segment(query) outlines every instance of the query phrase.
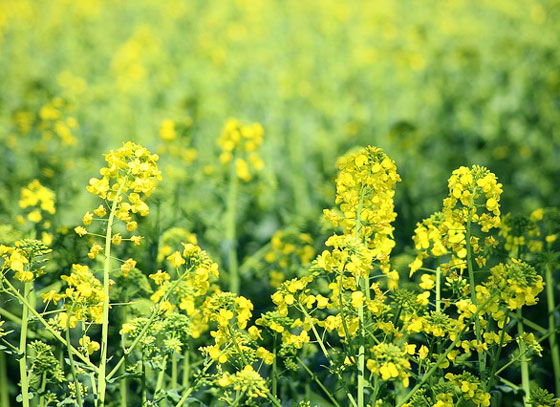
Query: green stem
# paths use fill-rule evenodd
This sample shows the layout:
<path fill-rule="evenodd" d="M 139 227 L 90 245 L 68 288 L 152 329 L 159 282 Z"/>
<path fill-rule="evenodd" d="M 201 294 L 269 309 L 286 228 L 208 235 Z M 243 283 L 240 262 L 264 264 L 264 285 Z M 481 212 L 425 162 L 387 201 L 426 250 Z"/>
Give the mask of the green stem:
<path fill-rule="evenodd" d="M 9 320 L 21 326 L 22 322 L 21 318 L 20 318 L 7 310 L 3 308 L 0 308 L 0 316 L 2 316 L 8 320 Z"/>
<path fill-rule="evenodd" d="M 44 372 L 42 376 L 41 383 L 40 396 L 39 403 L 40 407 L 44 407 L 45 405 L 45 399 L 44 395 L 46 388 L 47 383 L 47 379 L 46 376 L 47 372 Z"/>
<path fill-rule="evenodd" d="M 76 396 L 78 407 L 82 407 L 81 391 L 74 362 L 73 353 L 71 346 L 70 331 L 70 321 L 74 306 L 72 306 L 69 311 L 68 315 L 68 319 L 66 325 L 66 338 L 67 350 L 69 358 L 71 370 L 72 380 L 73 378 L 75 388 Z"/>
<path fill-rule="evenodd" d="M 555 283 L 550 263 L 546 265 L 546 286 L 547 300 L 549 323 L 549 330 L 554 330 L 556 326 L 555 309 L 555 302 L 554 293 Z M 560 353 L 557 341 L 556 334 L 552 333 L 549 338 L 549 344 L 551 353 L 554 375 L 556 395 L 560 395 Z"/>
<path fill-rule="evenodd" d="M 164 383 L 165 373 L 167 366 L 168 355 L 165 355 L 162 361 L 162 364 L 158 377 L 155 390 L 154 393 L 154 398 L 156 398 L 160 395 L 158 393 L 160 392 L 162 388 Z"/>
<path fill-rule="evenodd" d="M 188 388 L 189 387 L 190 371 L 190 349 L 187 347 L 186 351 L 184 353 L 183 369 L 182 384 L 184 388 Z"/>
<path fill-rule="evenodd" d="M 471 235 L 472 219 L 472 206 L 469 210 L 469 213 L 467 221 L 466 234 L 467 264 L 471 297 L 473 305 L 477 306 L 476 291 L 472 257 Z M 485 386 L 486 378 L 486 361 L 484 351 L 480 347 L 482 344 L 482 337 L 479 318 L 475 318 L 475 332 L 477 340 L 477 351 L 481 376 L 481 381 Z"/>
<path fill-rule="evenodd" d="M 509 309 L 506 311 L 504 323 L 500 334 L 500 338 L 495 356 L 493 358 L 493 363 L 491 371 L 489 378 L 489 381 L 486 388 L 487 389 L 491 390 L 494 381 L 496 377 L 496 373 L 500 358 L 501 353 L 503 346 L 505 338 L 506 328 L 508 322 L 509 316 Z"/>
<path fill-rule="evenodd" d="M 175 353 L 172 354 L 171 367 L 171 389 L 176 391 L 177 387 L 177 381 L 178 373 L 177 358 Z"/>
<path fill-rule="evenodd" d="M 319 345 L 324 355 L 329 362 L 332 367 L 334 365 L 333 361 L 328 352 L 321 337 L 316 329 L 315 325 L 312 320 L 310 316 L 303 305 L 298 304 L 300 309 L 304 314 L 309 322 L 312 330 Z M 356 401 L 352 395 L 348 390 L 347 395 L 353 407 L 358 407 Z M 340 380 L 340 384 L 346 388 L 345 384 L 340 375 L 337 371 L 337 376 Z"/>
<path fill-rule="evenodd" d="M 327 396 L 329 399 L 336 407 L 340 407 L 340 405 L 334 397 L 323 384 L 317 377 L 305 364 L 299 357 L 296 357 L 299 363 L 304 369 L 312 379 L 321 389 Z"/>
<path fill-rule="evenodd" d="M 119 385 L 119 390 L 121 402 L 121 407 L 127 407 L 128 389 L 128 381 L 126 380 L 126 376 L 123 376 Z M 124 324 L 128 320 L 128 316 L 127 307 L 121 307 L 122 316 L 122 320 Z M 125 375 L 126 371 L 126 367 L 123 365 L 121 369 L 121 374 Z M 128 288 L 125 292 L 125 302 L 128 302 Z M 123 350 L 125 349 L 124 342 L 124 334 L 122 337 L 122 346 Z"/>
<path fill-rule="evenodd" d="M 31 313 L 34 317 L 38 319 L 48 332 L 51 334 L 65 346 L 67 346 L 66 341 L 58 332 L 54 330 L 50 324 L 36 311 L 10 282 L 5 278 L 4 282 L 9 288 L 9 293 L 19 300 Z M 97 371 L 97 367 L 91 363 L 91 361 L 73 348 L 72 347 L 73 352 L 90 368 L 95 371 Z"/>
<path fill-rule="evenodd" d="M 97 407 L 103 407 L 105 403 L 106 383 L 107 354 L 108 348 L 109 318 L 109 310 L 110 296 L 109 289 L 111 265 L 111 254 L 112 230 L 115 214 L 119 203 L 119 199 L 127 180 L 126 175 L 120 184 L 113 201 L 107 224 L 105 239 L 105 256 L 103 278 L 103 285 L 104 295 L 102 328 L 101 349 L 101 356 L 98 375 L 98 382 Z"/>
<path fill-rule="evenodd" d="M 23 407 L 29 407 L 29 385 L 27 373 L 27 352 L 26 348 L 27 342 L 28 314 L 28 307 L 24 304 L 23 304 L 20 340 L 18 352 L 20 356 L 19 362 L 20 372 L 20 381 L 22 400 Z M 32 288 L 32 282 L 26 282 L 24 286 L 24 293 L 23 297 L 27 300 Z"/>
<path fill-rule="evenodd" d="M 530 382 L 529 369 L 528 362 L 526 358 L 521 358 L 520 361 L 521 366 L 522 386 L 524 393 L 523 401 L 525 407 L 529 407 L 530 387 Z M 522 312 L 520 308 L 518 311 L 518 320 L 517 324 L 518 332 L 518 336 L 521 338 L 524 333 L 524 328 L 522 320 Z M 526 346 L 522 339 L 519 343 L 519 351 L 521 355 L 527 353 Z"/>
<path fill-rule="evenodd" d="M 181 407 L 186 401 L 190 395 L 194 390 L 196 383 L 196 382 L 184 392 L 183 395 L 177 404 L 176 407 Z M 212 363 L 207 363 L 202 370 L 198 376 L 199 379 L 203 377 L 206 372 L 212 365 Z"/>
<path fill-rule="evenodd" d="M 0 405 L 4 406 L 9 407 L 10 403 L 9 392 L 7 380 L 8 375 L 7 372 L 7 367 L 5 353 L 0 351 Z"/>
<path fill-rule="evenodd" d="M 142 375 L 141 378 L 141 384 L 142 404 L 141 406 L 143 407 L 147 405 L 147 396 L 146 375 L 146 369 L 145 362 L 144 353 L 142 353 L 141 366 Z"/>
<path fill-rule="evenodd" d="M 235 169 L 235 160 L 232 160 L 230 167 L 229 186 L 226 207 L 226 236 L 228 256 L 229 288 L 231 293 L 239 293 L 240 283 L 238 269 L 237 247 L 236 230 L 236 213 L 237 205 L 238 185 L 239 181 Z"/>

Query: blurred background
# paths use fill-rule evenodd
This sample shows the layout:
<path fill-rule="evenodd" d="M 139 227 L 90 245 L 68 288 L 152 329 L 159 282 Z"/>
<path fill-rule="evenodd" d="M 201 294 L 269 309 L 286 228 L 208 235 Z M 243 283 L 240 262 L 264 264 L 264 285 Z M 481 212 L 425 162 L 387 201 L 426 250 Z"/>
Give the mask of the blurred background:
<path fill-rule="evenodd" d="M 226 120 L 232 116 L 246 123 L 260 122 L 265 130 L 260 155 L 266 164 L 257 181 L 243 190 L 246 219 L 243 235 L 247 242 L 268 240 L 277 228 L 319 220 L 323 208 L 333 206 L 336 157 L 363 145 L 381 146 L 396 162 L 401 177 L 397 197 L 397 235 L 401 246 L 410 244 L 415 223 L 439 208 L 446 191 L 446 180 L 453 169 L 461 165 L 480 164 L 495 172 L 504 186 L 503 209 L 510 212 L 560 204 L 560 95 L 559 0 L 412 1 L 254 0 L 219 1 L 139 0 L 132 1 L 84 0 L 18 1 L 0 0 L 0 210 L 4 221 L 15 216 L 21 187 L 36 178 L 57 192 L 59 224 L 76 225 L 89 204 L 84 187 L 102 164 L 102 153 L 131 139 L 160 154 L 164 181 L 159 199 L 173 202 L 183 215 L 180 222 L 209 241 L 219 244 L 222 201 L 219 150 L 216 141 Z M 164 130 L 171 120 L 173 131 Z"/>

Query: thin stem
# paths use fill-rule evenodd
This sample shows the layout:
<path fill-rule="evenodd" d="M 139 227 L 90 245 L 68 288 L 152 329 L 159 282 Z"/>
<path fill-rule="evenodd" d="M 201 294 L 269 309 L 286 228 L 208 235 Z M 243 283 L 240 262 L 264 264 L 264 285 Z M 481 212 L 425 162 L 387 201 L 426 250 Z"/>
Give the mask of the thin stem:
<path fill-rule="evenodd" d="M 178 373 L 177 358 L 175 353 L 172 354 L 171 367 L 171 389 L 176 391 L 177 387 L 177 381 Z"/>
<path fill-rule="evenodd" d="M 546 264 L 546 286 L 547 300 L 549 323 L 549 330 L 554 330 L 557 325 L 555 315 L 555 302 L 554 293 L 555 283 L 550 263 Z M 556 394 L 560 396 L 560 352 L 556 336 L 554 332 L 549 336 L 549 344 L 551 353 L 554 376 Z"/>
<path fill-rule="evenodd" d="M 6 355 L 4 352 L 0 352 L 0 405 L 4 406 L 9 407 L 10 403 L 9 392 L 7 380 L 8 375 L 7 372 Z"/>
<path fill-rule="evenodd" d="M 304 314 L 309 322 L 312 330 L 319 345 L 324 355 L 328 361 L 331 366 L 333 365 L 333 361 L 328 352 L 321 337 L 318 333 L 310 315 L 308 313 L 303 305 L 298 304 L 300 309 Z M 356 402 L 354 398 L 351 393 L 347 390 L 347 396 L 354 407 L 358 407 Z M 340 375 L 340 373 L 336 373 L 340 381 L 340 384 L 346 388 L 345 384 Z"/>
<path fill-rule="evenodd" d="M 309 375 L 314 382 L 320 387 L 322 391 L 326 394 L 329 399 L 336 407 L 340 407 L 340 405 L 334 397 L 323 384 L 317 377 L 306 365 L 298 356 L 296 357 L 299 363 Z"/>
<path fill-rule="evenodd" d="M 189 387 L 190 371 L 190 349 L 187 347 L 186 351 L 184 353 L 183 358 L 184 356 L 183 365 L 183 371 L 182 384 L 184 388 L 188 388 Z"/>
<path fill-rule="evenodd" d="M 126 373 L 126 367 L 123 365 L 121 369 L 121 373 L 123 376 L 120 382 L 119 388 L 120 392 L 120 403 L 121 407 L 127 407 L 127 400 L 128 396 L 127 392 L 128 388 L 128 384 L 127 377 L 123 375 Z M 122 307 L 121 311 L 122 315 L 122 322 L 126 323 L 128 316 L 127 307 Z M 125 302 L 128 302 L 128 288 L 125 292 Z M 122 337 L 122 346 L 123 350 L 125 349 L 124 338 L 124 334 Z"/>
<path fill-rule="evenodd" d="M 126 175 L 121 182 L 114 198 L 108 220 L 105 238 L 105 256 L 103 278 L 103 285 L 104 295 L 102 328 L 101 349 L 101 356 L 98 377 L 98 392 L 97 403 L 98 407 L 103 407 L 105 403 L 106 383 L 107 354 L 108 348 L 109 318 L 109 308 L 110 298 L 109 289 L 111 265 L 111 252 L 112 230 L 115 214 L 119 203 L 119 199 L 127 180 Z"/>
<path fill-rule="evenodd" d="M 4 282 L 8 287 L 10 291 L 8 293 L 12 295 L 18 299 L 34 317 L 38 319 L 48 332 L 51 334 L 65 346 L 67 346 L 66 340 L 56 331 L 52 327 L 29 303 L 9 281 L 10 280 L 5 279 Z M 97 367 L 91 363 L 91 361 L 86 357 L 72 348 L 75 354 L 90 368 L 95 371 L 97 371 Z"/>
<path fill-rule="evenodd" d="M 74 306 L 72 306 L 69 311 L 68 315 L 68 319 L 66 325 L 66 338 L 67 350 L 69 358 L 71 370 L 72 380 L 73 378 L 75 388 L 76 396 L 78 407 L 82 407 L 81 391 L 74 362 L 73 353 L 71 346 L 70 333 L 70 321 Z"/>
<path fill-rule="evenodd" d="M 487 389 L 491 389 L 496 376 L 496 372 L 499 362 L 502 349 L 504 343 L 506 330 L 506 326 L 508 322 L 509 316 L 509 309 L 506 311 L 504 323 L 500 334 L 500 338 L 497 349 L 496 354 L 493 359 L 493 363 L 487 386 Z"/>
<path fill-rule="evenodd" d="M 229 288 L 231 293 L 239 293 L 240 283 L 238 269 L 237 247 L 236 232 L 236 213 L 237 205 L 238 185 L 239 181 L 235 169 L 235 160 L 232 160 L 230 167 L 228 195 L 226 205 L 226 236 L 228 256 Z"/>
<path fill-rule="evenodd" d="M 520 360 L 521 368 L 522 386 L 524 394 L 523 398 L 524 406 L 527 407 L 529 406 L 530 388 L 530 384 L 529 369 L 528 362 L 526 358 L 521 358 Z M 518 335 L 521 339 L 524 333 L 524 328 L 522 318 L 522 312 L 520 308 L 517 312 L 518 314 L 518 320 L 517 325 L 518 331 Z M 527 352 L 526 345 L 522 339 L 519 343 L 519 348 L 520 354 L 524 354 Z"/>
<path fill-rule="evenodd" d="M 18 352 L 20 356 L 19 362 L 20 372 L 20 381 L 22 400 L 23 407 L 29 407 L 29 385 L 27 373 L 27 339 L 28 317 L 28 307 L 24 304 L 23 304 L 20 340 Z M 26 282 L 24 286 L 24 297 L 27 301 L 32 288 L 32 282 Z"/>
<path fill-rule="evenodd" d="M 144 353 L 142 353 L 141 366 L 141 370 L 142 374 L 141 379 L 141 385 L 142 403 L 142 407 L 146 406 L 147 402 L 146 374 L 146 370 Z"/>
<path fill-rule="evenodd" d="M 47 372 L 44 372 L 41 379 L 41 385 L 39 403 L 40 407 L 44 407 L 45 405 L 45 399 L 44 394 L 46 389 L 47 381 L 46 376 Z"/>
<path fill-rule="evenodd" d="M 156 387 L 154 393 L 154 398 L 155 398 L 160 395 L 158 394 L 161 390 L 163 386 L 164 383 L 165 373 L 167 365 L 168 356 L 167 355 L 163 358 L 161 367 L 156 384 Z"/>
<path fill-rule="evenodd" d="M 183 394 L 183 395 L 179 401 L 176 405 L 176 407 L 181 407 L 186 401 L 190 395 L 194 390 L 196 383 L 194 383 L 193 386 L 189 387 Z M 203 377 L 206 372 L 212 365 L 212 363 L 207 363 L 202 370 L 198 376 L 199 379 Z"/>
<path fill-rule="evenodd" d="M 5 309 L 4 308 L 0 308 L 0 316 L 2 316 L 6 319 L 11 321 L 19 325 L 23 324 L 22 323 L 22 319 Z"/>

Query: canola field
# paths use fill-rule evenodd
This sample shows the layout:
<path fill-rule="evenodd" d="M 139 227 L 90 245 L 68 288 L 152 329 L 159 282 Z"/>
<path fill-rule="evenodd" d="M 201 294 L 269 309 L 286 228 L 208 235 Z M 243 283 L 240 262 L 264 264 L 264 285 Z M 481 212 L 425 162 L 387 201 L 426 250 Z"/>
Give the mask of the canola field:
<path fill-rule="evenodd" d="M 206 1 L 196 0 L 0 0 L 0 381 L 0 407 L 182 407 L 260 406 L 289 407 L 560 407 L 560 89 L 560 3 L 556 0 L 409 1 L 257 0 Z"/>

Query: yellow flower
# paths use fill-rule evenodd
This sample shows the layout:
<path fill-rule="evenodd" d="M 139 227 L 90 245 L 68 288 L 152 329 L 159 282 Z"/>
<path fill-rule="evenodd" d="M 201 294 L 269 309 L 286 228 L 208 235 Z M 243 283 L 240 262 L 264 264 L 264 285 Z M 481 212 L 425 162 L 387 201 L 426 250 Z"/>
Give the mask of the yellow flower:
<path fill-rule="evenodd" d="M 81 237 L 87 234 L 87 230 L 83 227 L 82 226 L 78 226 L 74 228 L 74 231 Z"/>
<path fill-rule="evenodd" d="M 39 210 L 34 210 L 28 214 L 27 217 L 30 221 L 34 223 L 38 223 L 42 220 L 42 216 Z"/>
<path fill-rule="evenodd" d="M 124 277 L 127 277 L 129 272 L 136 266 L 136 262 L 134 259 L 130 258 L 129 258 L 121 265 L 121 269 L 123 272 Z"/>
<path fill-rule="evenodd" d="M 422 360 L 426 358 L 429 352 L 429 349 L 424 345 L 422 345 L 418 351 L 419 359 Z"/>
<path fill-rule="evenodd" d="M 103 205 L 99 205 L 93 212 L 95 215 L 101 218 L 102 218 L 108 213 Z"/>
<path fill-rule="evenodd" d="M 93 215 L 92 213 L 88 211 L 83 217 L 82 220 L 84 224 L 85 225 L 87 226 L 91 224 L 93 219 Z"/>
<path fill-rule="evenodd" d="M 111 240 L 113 245 L 120 245 L 122 241 L 122 235 L 119 233 L 115 233 L 117 234 L 113 235 Z"/>
<path fill-rule="evenodd" d="M 181 256 L 180 252 L 176 251 L 171 255 L 167 257 L 167 259 L 170 263 L 172 266 L 177 268 L 186 263 L 185 259 Z"/>
<path fill-rule="evenodd" d="M 90 355 L 99 350 L 100 349 L 100 345 L 98 342 L 94 341 L 88 336 L 85 336 L 79 339 L 79 343 L 87 352 Z"/>
<path fill-rule="evenodd" d="M 161 124 L 160 127 L 160 137 L 165 141 L 170 141 L 174 140 L 176 136 L 175 129 L 175 123 L 170 119 L 164 119 Z"/>
<path fill-rule="evenodd" d="M 166 272 L 161 271 L 163 270 L 159 270 L 154 274 L 150 274 L 149 277 L 154 280 L 156 285 L 160 285 L 164 282 L 170 279 L 170 275 Z"/>

